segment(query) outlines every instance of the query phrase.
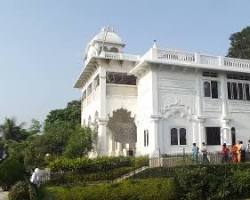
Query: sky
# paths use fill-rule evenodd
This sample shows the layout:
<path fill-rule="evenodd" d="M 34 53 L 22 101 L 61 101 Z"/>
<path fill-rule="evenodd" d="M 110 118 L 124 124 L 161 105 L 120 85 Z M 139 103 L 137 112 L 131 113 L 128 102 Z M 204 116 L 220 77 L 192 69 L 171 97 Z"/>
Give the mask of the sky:
<path fill-rule="evenodd" d="M 28 123 L 34 118 L 43 121 L 50 110 L 64 108 L 69 101 L 79 99 L 80 93 L 73 85 L 82 69 L 84 53 L 87 44 L 103 26 L 111 25 L 126 43 L 125 52 L 139 54 L 143 54 L 153 45 L 153 40 L 157 40 L 158 45 L 162 48 L 171 48 L 195 52 L 201 52 L 214 55 L 225 55 L 230 43 L 229 38 L 232 33 L 237 32 L 250 24 L 250 0 L 244 0 L 142 0 L 21 0 L 0 0 L 0 123 L 7 117 L 15 117 L 19 123 L 24 122 Z"/>

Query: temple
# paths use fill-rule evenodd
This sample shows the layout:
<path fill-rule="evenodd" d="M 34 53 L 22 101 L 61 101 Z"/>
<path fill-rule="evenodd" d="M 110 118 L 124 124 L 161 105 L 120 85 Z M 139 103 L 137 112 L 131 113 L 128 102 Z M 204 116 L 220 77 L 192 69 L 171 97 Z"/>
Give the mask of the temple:
<path fill-rule="evenodd" d="M 211 152 L 220 150 L 221 146 L 224 142 L 228 144 L 241 140 L 246 143 L 250 136 L 250 60 L 240 59 L 179 51 L 159 48 L 156 43 L 142 56 L 124 53 L 125 44 L 117 33 L 111 27 L 105 27 L 89 43 L 86 49 L 83 69 L 74 86 L 81 90 L 82 113 L 81 120 L 82 126 L 89 126 L 93 131 L 93 141 L 94 149 L 89 156 L 106 155 L 112 156 L 127 155 L 146 155 L 155 156 L 161 154 L 173 154 L 183 152 L 190 152 L 194 141 L 199 147 L 203 141 L 207 144 L 207 149 Z"/>

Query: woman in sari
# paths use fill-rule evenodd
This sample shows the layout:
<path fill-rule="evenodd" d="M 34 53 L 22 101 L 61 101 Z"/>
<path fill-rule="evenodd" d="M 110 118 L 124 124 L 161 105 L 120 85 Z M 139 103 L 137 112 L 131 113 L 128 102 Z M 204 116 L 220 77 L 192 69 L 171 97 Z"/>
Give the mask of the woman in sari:
<path fill-rule="evenodd" d="M 238 163 L 238 148 L 236 144 L 234 143 L 232 143 L 231 151 L 232 159 L 233 164 L 234 163 Z"/>

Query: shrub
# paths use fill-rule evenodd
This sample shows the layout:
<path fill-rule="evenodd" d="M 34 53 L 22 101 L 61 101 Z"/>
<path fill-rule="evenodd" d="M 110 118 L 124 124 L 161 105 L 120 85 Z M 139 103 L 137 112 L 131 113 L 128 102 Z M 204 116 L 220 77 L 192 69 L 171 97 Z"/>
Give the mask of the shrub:
<path fill-rule="evenodd" d="M 92 148 L 91 133 L 91 129 L 89 128 L 76 128 L 76 129 L 72 135 L 70 137 L 65 149 L 64 154 L 65 156 L 69 158 L 73 158 L 81 156 L 85 156 Z"/>
<path fill-rule="evenodd" d="M 123 175 L 132 171 L 134 169 L 131 167 L 120 167 L 122 168 L 118 168 L 110 170 L 105 172 L 101 171 L 100 172 L 85 174 L 86 173 L 73 172 L 55 173 L 51 176 L 51 180 L 46 184 L 53 185 L 81 185 L 87 182 L 93 182 L 108 181 L 112 181 L 117 178 L 118 178 Z"/>
<path fill-rule="evenodd" d="M 29 187 L 27 183 L 22 181 L 17 182 L 16 184 L 12 186 L 8 195 L 9 199 L 10 200 L 30 200 L 29 191 Z"/>
<path fill-rule="evenodd" d="M 105 199 L 114 200 L 136 200 L 140 199 L 147 200 L 160 200 L 162 199 L 167 200 L 178 199 L 176 195 L 176 188 L 173 179 L 147 179 L 149 180 L 125 181 L 115 184 L 101 184 L 93 186 L 77 187 L 68 188 L 64 187 L 50 187 L 44 188 L 40 191 L 44 194 L 42 199 L 49 199 L 53 200 L 56 199 L 65 200 L 72 199 L 72 194 L 74 194 L 74 200 L 107 200 Z"/>
<path fill-rule="evenodd" d="M 18 181 L 23 180 L 24 180 L 25 172 L 24 165 L 18 160 L 14 158 L 10 157 L 9 157 L 2 162 L 0 166 L 0 187 L 1 187 L 5 190 L 7 190 Z"/>
<path fill-rule="evenodd" d="M 91 159 L 83 157 L 83 158 L 70 159 L 62 157 L 55 160 L 49 164 L 50 169 L 53 171 L 83 171 L 86 173 L 101 171 L 106 171 L 112 169 L 121 167 L 132 166 L 132 159 L 128 157 L 99 157 L 95 159 Z"/>

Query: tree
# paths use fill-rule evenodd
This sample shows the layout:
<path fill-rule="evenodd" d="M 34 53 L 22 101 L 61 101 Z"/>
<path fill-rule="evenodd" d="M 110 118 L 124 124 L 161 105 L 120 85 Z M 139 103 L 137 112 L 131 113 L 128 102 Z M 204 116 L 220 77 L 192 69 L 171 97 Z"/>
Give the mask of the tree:
<path fill-rule="evenodd" d="M 232 57 L 244 59 L 250 59 L 250 26 L 248 26 L 244 28 L 239 32 L 233 33 L 229 38 L 231 42 L 229 50 L 227 55 L 228 57 Z"/>
<path fill-rule="evenodd" d="M 41 122 L 35 119 L 32 119 L 31 122 L 31 124 L 29 128 L 29 131 L 32 135 L 35 134 L 41 133 L 42 129 L 42 124 L 40 123 Z"/>
<path fill-rule="evenodd" d="M 45 120 L 44 129 L 46 131 L 48 131 L 51 127 L 53 128 L 57 124 L 63 123 L 67 123 L 68 127 L 73 128 L 76 126 L 80 125 L 81 119 L 81 102 L 76 100 L 75 100 L 68 103 L 66 108 L 62 109 L 58 109 L 50 111 Z"/>
<path fill-rule="evenodd" d="M 92 132 L 90 128 L 82 128 L 78 127 L 71 136 L 67 145 L 64 153 L 65 155 L 66 156 L 70 158 L 79 157 L 87 155 L 87 154 L 92 148 L 92 142 L 91 138 Z"/>
<path fill-rule="evenodd" d="M 17 125 L 15 119 L 6 118 L 3 124 L 1 125 L 0 126 L 0 132 L 2 132 L 4 140 L 11 140 L 20 141 L 26 138 L 25 130 L 23 128 L 23 124 Z"/>

